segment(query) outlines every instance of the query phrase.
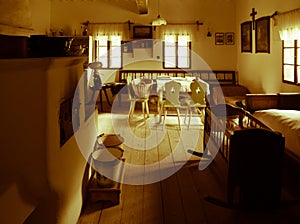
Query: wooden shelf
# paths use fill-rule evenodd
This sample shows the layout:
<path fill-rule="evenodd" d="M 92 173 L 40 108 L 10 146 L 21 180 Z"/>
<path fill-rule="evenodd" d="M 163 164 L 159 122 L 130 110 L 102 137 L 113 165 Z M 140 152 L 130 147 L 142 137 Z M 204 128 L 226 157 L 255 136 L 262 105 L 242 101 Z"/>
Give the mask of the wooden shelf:
<path fill-rule="evenodd" d="M 92 202 L 101 201 L 110 201 L 115 204 L 119 204 L 122 184 L 121 183 L 123 179 L 124 171 L 124 159 L 122 159 L 123 163 L 122 161 L 119 172 L 119 182 L 114 182 L 113 186 L 109 187 L 101 187 L 98 185 L 96 176 L 97 172 L 95 171 L 91 177 L 91 181 L 88 188 L 89 194 L 89 200 Z"/>

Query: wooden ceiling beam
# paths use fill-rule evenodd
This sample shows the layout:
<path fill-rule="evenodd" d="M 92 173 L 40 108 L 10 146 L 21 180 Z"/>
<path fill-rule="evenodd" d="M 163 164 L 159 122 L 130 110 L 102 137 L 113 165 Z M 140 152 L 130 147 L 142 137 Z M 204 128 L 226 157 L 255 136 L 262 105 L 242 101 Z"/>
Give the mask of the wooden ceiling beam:
<path fill-rule="evenodd" d="M 135 0 L 136 2 L 139 13 L 140 14 L 148 14 L 148 0 Z"/>

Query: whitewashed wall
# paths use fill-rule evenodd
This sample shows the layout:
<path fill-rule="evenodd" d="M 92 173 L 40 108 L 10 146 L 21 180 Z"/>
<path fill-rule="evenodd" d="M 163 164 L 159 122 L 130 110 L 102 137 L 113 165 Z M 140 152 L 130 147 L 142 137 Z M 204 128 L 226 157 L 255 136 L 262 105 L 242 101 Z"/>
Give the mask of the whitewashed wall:
<path fill-rule="evenodd" d="M 237 69 L 239 73 L 239 82 L 249 88 L 252 93 L 266 93 L 289 92 L 300 92 L 300 87 L 298 86 L 282 83 L 282 45 L 278 33 L 274 31 L 274 23 L 272 19 L 271 20 L 270 54 L 262 53 L 255 53 L 255 45 L 254 38 L 255 32 L 253 32 L 253 53 L 241 53 L 241 46 L 240 39 L 238 37 L 237 52 Z M 250 14 L 253 7 L 257 12 L 256 19 L 265 16 L 271 16 L 276 11 L 283 12 L 298 8 L 300 7 L 300 0 L 288 0 L 284 1 L 278 0 L 273 0 L 271 5 L 269 1 L 261 0 L 247 0 L 243 1 L 237 1 L 236 10 L 236 27 L 238 35 L 240 38 L 240 24 L 251 19 Z"/>
<path fill-rule="evenodd" d="M 196 35 L 192 43 L 192 50 L 205 60 L 212 69 L 219 69 L 236 70 L 236 45 L 215 45 L 215 40 L 214 36 L 215 32 L 236 32 L 235 19 L 235 6 L 232 0 L 197 1 L 193 0 L 178 1 L 166 0 L 160 2 L 160 15 L 164 17 L 169 23 L 196 23 L 197 20 L 204 23 L 196 32 L 195 30 Z M 150 25 L 151 21 L 157 17 L 157 1 L 149 1 L 149 13 L 146 15 L 139 15 L 129 1 L 108 1 L 104 0 L 90 1 L 65 1 L 53 0 L 51 4 L 51 29 L 57 32 L 63 30 L 65 34 L 74 34 L 76 30 L 77 35 L 82 33 L 81 23 L 88 20 L 91 22 L 126 22 L 129 20 L 137 25 Z M 211 38 L 206 36 L 209 28 L 213 35 Z M 145 68 L 143 69 L 157 69 L 156 65 Z M 122 5 L 122 2 L 127 2 L 129 5 Z M 130 68 L 135 68 L 133 64 Z"/>

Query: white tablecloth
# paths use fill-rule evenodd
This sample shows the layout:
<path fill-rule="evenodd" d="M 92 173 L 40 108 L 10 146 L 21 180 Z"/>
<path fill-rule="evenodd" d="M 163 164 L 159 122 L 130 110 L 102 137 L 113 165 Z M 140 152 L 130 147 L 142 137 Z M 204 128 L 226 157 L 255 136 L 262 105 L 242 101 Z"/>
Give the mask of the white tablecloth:
<path fill-rule="evenodd" d="M 165 83 L 169 82 L 173 80 L 180 83 L 181 85 L 181 91 L 184 92 L 190 92 L 190 86 L 191 82 L 196 78 L 194 77 L 173 77 L 165 76 L 163 77 L 158 77 L 156 81 L 157 85 L 157 92 L 161 91 L 165 91 L 164 90 Z M 205 91 L 206 95 L 209 95 L 210 93 L 209 88 L 209 84 L 203 80 L 197 79 L 204 91 Z"/>

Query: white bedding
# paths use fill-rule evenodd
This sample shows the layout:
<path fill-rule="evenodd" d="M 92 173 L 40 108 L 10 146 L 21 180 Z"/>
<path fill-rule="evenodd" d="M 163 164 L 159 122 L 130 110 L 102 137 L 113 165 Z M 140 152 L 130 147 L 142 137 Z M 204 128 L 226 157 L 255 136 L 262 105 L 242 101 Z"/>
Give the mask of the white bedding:
<path fill-rule="evenodd" d="M 285 136 L 285 148 L 290 151 L 298 157 L 300 158 L 300 111 L 294 110 L 266 109 L 268 110 L 262 110 L 254 112 L 254 114 L 253 115 L 265 124 L 275 131 L 277 131 L 281 133 Z"/>

